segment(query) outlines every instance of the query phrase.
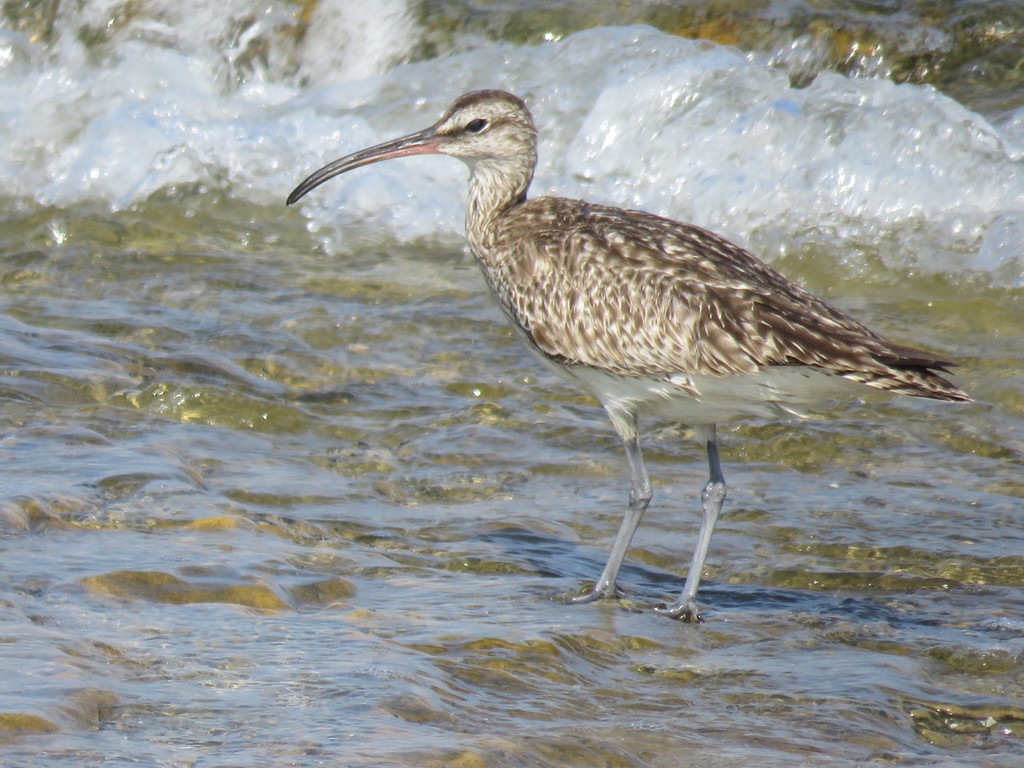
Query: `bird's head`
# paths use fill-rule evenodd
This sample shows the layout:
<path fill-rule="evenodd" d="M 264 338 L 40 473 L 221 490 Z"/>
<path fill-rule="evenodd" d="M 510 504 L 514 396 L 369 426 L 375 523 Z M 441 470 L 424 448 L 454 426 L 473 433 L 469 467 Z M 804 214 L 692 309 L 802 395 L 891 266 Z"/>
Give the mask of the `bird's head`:
<path fill-rule="evenodd" d="M 297 201 L 309 191 L 337 175 L 362 166 L 392 158 L 421 154 L 445 154 L 461 159 L 473 168 L 483 163 L 490 168 L 508 167 L 510 173 L 531 177 L 536 161 L 536 129 L 525 102 L 513 94 L 497 90 L 480 90 L 461 95 L 434 125 L 424 130 L 362 150 L 334 161 L 315 172 L 294 189 L 287 201 L 289 205 Z"/>

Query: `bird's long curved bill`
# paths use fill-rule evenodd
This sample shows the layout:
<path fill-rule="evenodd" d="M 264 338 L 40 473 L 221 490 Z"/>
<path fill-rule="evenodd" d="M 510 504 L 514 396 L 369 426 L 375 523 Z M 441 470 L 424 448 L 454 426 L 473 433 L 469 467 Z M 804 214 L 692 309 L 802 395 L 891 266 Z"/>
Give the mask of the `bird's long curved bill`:
<path fill-rule="evenodd" d="M 291 205 L 317 186 L 338 175 L 350 170 L 387 159 L 411 155 L 437 153 L 446 138 L 437 134 L 433 127 L 362 150 L 334 161 L 316 171 L 298 185 L 287 198 L 287 204 Z"/>

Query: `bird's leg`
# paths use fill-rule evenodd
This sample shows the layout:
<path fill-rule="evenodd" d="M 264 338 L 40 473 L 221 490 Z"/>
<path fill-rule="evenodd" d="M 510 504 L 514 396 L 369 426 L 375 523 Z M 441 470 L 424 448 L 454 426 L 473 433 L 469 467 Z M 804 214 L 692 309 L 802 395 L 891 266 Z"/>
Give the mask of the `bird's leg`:
<path fill-rule="evenodd" d="M 591 591 L 572 599 L 574 603 L 588 602 L 601 598 L 614 598 L 621 594 L 616 585 L 616 579 L 635 532 L 652 498 L 650 482 L 642 457 L 635 414 L 620 414 L 609 411 L 612 416 L 612 422 L 623 443 L 629 466 L 631 484 L 628 508 L 620 527 L 605 568 Z"/>
<path fill-rule="evenodd" d="M 669 606 L 656 609 L 660 612 L 673 618 L 694 622 L 702 621 L 695 600 L 711 538 L 726 495 L 726 486 L 719 459 L 715 425 L 711 425 L 704 433 L 709 466 L 709 479 L 701 494 L 703 517 L 691 563 L 683 589 L 678 599 Z"/>

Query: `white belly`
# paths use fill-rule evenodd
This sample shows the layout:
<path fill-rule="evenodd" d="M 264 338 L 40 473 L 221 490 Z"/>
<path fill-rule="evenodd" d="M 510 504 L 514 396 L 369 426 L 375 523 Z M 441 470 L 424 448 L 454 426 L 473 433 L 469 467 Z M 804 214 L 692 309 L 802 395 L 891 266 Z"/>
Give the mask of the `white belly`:
<path fill-rule="evenodd" d="M 864 385 L 835 374 L 804 366 L 778 366 L 767 368 L 755 374 L 738 374 L 726 376 L 691 376 L 676 374 L 661 378 L 645 376 L 636 377 L 622 376 L 583 366 L 563 367 L 552 364 L 553 370 L 595 396 L 607 409 L 655 416 L 695 426 L 709 425 L 745 417 L 801 416 L 799 409 L 821 401 L 855 394 Z"/>

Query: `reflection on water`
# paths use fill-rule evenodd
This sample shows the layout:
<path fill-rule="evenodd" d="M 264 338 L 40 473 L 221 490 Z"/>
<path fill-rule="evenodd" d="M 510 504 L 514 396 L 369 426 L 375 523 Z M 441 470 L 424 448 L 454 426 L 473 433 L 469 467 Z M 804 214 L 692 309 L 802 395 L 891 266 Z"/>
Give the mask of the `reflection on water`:
<path fill-rule="evenodd" d="M 976 349 L 959 377 L 981 400 L 960 408 L 879 398 L 807 424 L 746 423 L 724 431 L 724 454 L 733 492 L 709 561 L 706 625 L 690 626 L 664 620 L 647 609 L 676 593 L 695 530 L 704 459 L 680 427 L 651 424 L 648 453 L 656 482 L 656 500 L 624 570 L 625 602 L 572 607 L 561 602 L 599 573 L 624 502 L 625 476 L 617 442 L 597 408 L 542 372 L 511 335 L 467 259 L 451 251 L 356 253 L 349 262 L 316 255 L 293 229 L 280 244 L 223 253 L 204 249 L 206 217 L 168 251 L 160 240 L 110 248 L 82 237 L 37 259 L 31 276 L 18 258 L 4 297 L 4 584 L 5 682 L 0 702 L 11 760 L 28 761 L 42 749 L 49 764 L 117 761 L 172 765 L 253 763 L 271 759 L 303 765 L 675 765 L 681 753 L 702 764 L 843 765 L 858 761 L 1003 764 L 1022 753 L 1019 677 L 1024 641 L 1017 427 L 1016 384 L 999 360 L 1000 339 L 1020 321 L 1016 311 L 979 320 L 975 305 L 1008 298 L 983 287 L 943 302 L 943 325 L 967 331 L 930 330 L 940 349 Z M 912 325 L 934 281 L 921 280 L 860 314 L 876 324 Z M 169 212 L 162 203 L 128 214 L 87 216 L 96 232 L 152 226 Z M 252 219 L 288 215 L 255 208 Z"/>
<path fill-rule="evenodd" d="M 224 192 L 184 184 L 123 207 L 103 199 L 58 206 L 7 196 L 0 221 L 0 660 L 0 741 L 8 765 L 679 766 L 1015 765 L 1024 759 L 1024 545 L 1022 457 L 1021 292 L 1008 259 L 992 274 L 976 271 L 979 240 L 959 240 L 971 269 L 890 259 L 904 242 L 931 242 L 950 222 L 860 220 L 854 230 L 810 231 L 796 249 L 783 247 L 799 233 L 742 218 L 785 270 L 893 339 L 930 346 L 963 361 L 956 378 L 978 401 L 961 407 L 872 396 L 839 409 L 834 418 L 799 423 L 748 422 L 723 428 L 720 441 L 731 493 L 708 562 L 703 626 L 668 621 L 648 609 L 677 593 L 698 523 L 705 458 L 680 425 L 645 424 L 656 497 L 623 570 L 624 601 L 580 606 L 564 604 L 599 573 L 621 517 L 628 483 L 618 441 L 594 404 L 543 371 L 513 336 L 455 237 L 421 208 L 408 239 L 387 224 L 308 233 L 304 212 L 237 187 Z M 396 177 L 365 177 L 363 193 L 415 201 L 424 191 Z M 992 216 L 980 210 L 949 212 L 982 229 Z M 385 94 L 376 109 L 415 129 Z M 1019 169 L 1011 152 L 976 170 Z M 1014 243 L 1013 210 L 1001 214 L 1005 243 Z M 538 97 L 556 87 L 551 75 L 533 85 Z M 297 182 L 307 167 L 280 172 Z"/>

